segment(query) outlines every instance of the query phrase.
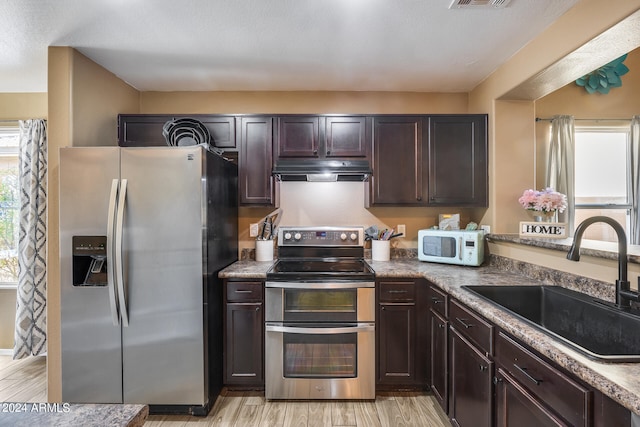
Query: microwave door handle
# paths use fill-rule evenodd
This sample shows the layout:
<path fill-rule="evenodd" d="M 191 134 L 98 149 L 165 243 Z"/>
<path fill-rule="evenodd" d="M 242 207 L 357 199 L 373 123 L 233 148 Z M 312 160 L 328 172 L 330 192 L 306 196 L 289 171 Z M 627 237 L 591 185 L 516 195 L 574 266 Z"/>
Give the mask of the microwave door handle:
<path fill-rule="evenodd" d="M 297 327 L 274 325 L 267 324 L 265 327 L 266 332 L 276 332 L 298 334 L 309 334 L 318 335 L 355 333 L 358 332 L 374 332 L 375 328 L 373 324 L 368 324 L 351 327 L 324 328 L 302 327 Z"/>
<path fill-rule="evenodd" d="M 461 262 L 463 258 L 463 239 L 464 238 L 460 237 L 458 239 L 458 257 Z"/>
<path fill-rule="evenodd" d="M 119 316 L 118 298 L 116 289 L 114 264 L 115 260 L 114 245 L 114 239 L 116 215 L 116 210 L 119 185 L 118 179 L 113 179 L 111 189 L 109 200 L 108 211 L 107 236 L 107 280 L 111 315 L 113 325 L 118 326 L 120 321 Z"/>

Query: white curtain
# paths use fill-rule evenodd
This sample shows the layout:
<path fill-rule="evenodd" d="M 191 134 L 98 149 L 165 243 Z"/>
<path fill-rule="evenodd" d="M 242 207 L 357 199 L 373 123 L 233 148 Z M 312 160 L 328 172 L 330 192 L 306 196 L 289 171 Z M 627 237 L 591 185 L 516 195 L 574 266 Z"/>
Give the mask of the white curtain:
<path fill-rule="evenodd" d="M 19 267 L 16 318 L 13 358 L 17 359 L 46 352 L 46 216 L 47 152 L 46 121 L 41 119 L 20 121 L 19 152 L 20 208 L 20 223 L 18 247 L 18 263 Z"/>
<path fill-rule="evenodd" d="M 567 208 L 564 213 L 559 214 L 559 221 L 567 223 L 567 228 L 570 235 L 573 234 L 575 218 L 575 133 L 574 120 L 573 116 L 565 116 L 554 116 L 551 123 L 551 137 L 547 168 L 546 181 L 546 187 L 550 187 L 559 192 L 567 195 Z"/>
<path fill-rule="evenodd" d="M 630 128 L 631 150 L 631 202 L 632 200 L 629 237 L 630 243 L 636 245 L 640 244 L 640 158 L 640 116 L 633 116 L 631 122 Z"/>

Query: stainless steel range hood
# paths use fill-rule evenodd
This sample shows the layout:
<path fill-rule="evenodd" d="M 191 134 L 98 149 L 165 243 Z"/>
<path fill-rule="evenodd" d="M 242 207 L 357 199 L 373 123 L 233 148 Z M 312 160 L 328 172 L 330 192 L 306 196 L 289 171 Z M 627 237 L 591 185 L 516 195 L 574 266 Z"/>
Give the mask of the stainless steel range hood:
<path fill-rule="evenodd" d="M 323 181 L 327 182 L 336 181 L 366 181 L 372 172 L 369 162 L 365 160 L 288 160 L 286 161 L 281 161 L 273 167 L 272 173 L 278 180 L 285 181 Z"/>

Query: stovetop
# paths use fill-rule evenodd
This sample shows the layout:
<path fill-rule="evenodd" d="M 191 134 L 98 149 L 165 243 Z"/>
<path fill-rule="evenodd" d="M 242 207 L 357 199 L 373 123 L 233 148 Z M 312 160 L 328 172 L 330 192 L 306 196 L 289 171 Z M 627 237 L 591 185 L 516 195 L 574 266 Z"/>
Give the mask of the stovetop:
<path fill-rule="evenodd" d="M 278 249 L 279 259 L 267 273 L 267 280 L 321 280 L 325 279 L 340 280 L 374 280 L 374 272 L 364 260 L 364 227 L 321 227 L 281 227 L 278 231 Z"/>
<path fill-rule="evenodd" d="M 319 279 L 374 280 L 374 272 L 368 264 L 362 259 L 308 258 L 301 258 L 299 259 L 279 259 L 271 268 L 267 273 L 267 280 L 310 280 Z"/>

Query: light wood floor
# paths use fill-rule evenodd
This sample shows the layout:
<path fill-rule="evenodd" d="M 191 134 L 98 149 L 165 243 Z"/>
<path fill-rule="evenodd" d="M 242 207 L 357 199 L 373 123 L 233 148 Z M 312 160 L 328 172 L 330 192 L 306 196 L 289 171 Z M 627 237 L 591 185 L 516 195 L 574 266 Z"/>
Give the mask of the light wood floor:
<path fill-rule="evenodd" d="M 322 426 L 395 427 L 406 426 L 435 427 L 451 427 L 449 421 L 432 396 L 425 393 L 411 392 L 379 393 L 375 401 L 266 401 L 262 392 L 224 392 L 217 400 L 209 415 L 205 418 L 186 416 L 171 416 L 151 415 L 148 419 L 144 427 L 232 426 L 236 427 L 263 426 L 303 427 Z"/>
<path fill-rule="evenodd" d="M 0 402 L 47 402 L 46 357 L 42 356 L 34 357 L 30 357 L 14 361 L 11 356 L 0 355 Z"/>
<path fill-rule="evenodd" d="M 412 392 L 379 393 L 375 401 L 265 401 L 263 392 L 233 392 L 224 390 L 207 417 L 196 417 L 180 415 L 150 415 L 144 427 L 183 427 L 226 426 L 243 427 L 264 426 L 301 427 L 324 426 L 391 427 L 409 426 L 434 427 L 450 427 L 449 421 L 432 396 L 426 393 Z M 0 356 L 0 402 L 46 402 L 46 357 L 32 357 L 15 361 L 9 356 Z"/>

